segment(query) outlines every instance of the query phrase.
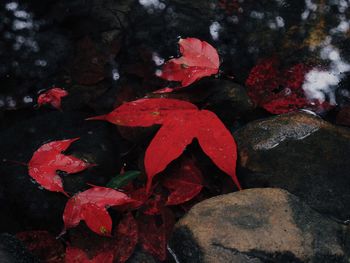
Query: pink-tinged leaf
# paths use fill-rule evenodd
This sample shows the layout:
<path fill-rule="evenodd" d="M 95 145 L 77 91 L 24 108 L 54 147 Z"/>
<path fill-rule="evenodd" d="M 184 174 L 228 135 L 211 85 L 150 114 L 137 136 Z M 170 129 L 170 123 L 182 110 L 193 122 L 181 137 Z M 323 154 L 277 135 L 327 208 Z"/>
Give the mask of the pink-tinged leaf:
<path fill-rule="evenodd" d="M 123 263 L 127 261 L 128 259 L 132 254 L 138 241 L 138 228 L 137 223 L 132 214 L 128 213 L 129 214 L 124 215 L 120 222 L 119 222 L 118 226 L 116 230 L 116 236 L 117 240 L 115 245 L 116 253 L 115 257 L 118 263 Z"/>
<path fill-rule="evenodd" d="M 108 114 L 100 116 L 88 118 L 87 120 L 105 120 L 117 125 L 127 126 L 134 127 L 148 127 L 157 124 L 162 124 L 165 118 L 175 110 L 197 110 L 197 108 L 194 104 L 184 101 L 173 99 L 155 98 L 157 99 L 141 99 L 134 101 L 125 103 Z"/>
<path fill-rule="evenodd" d="M 78 248 L 71 247 L 67 247 L 65 259 L 66 259 L 66 263 L 113 263 L 114 257 L 113 253 L 114 252 L 110 251 L 103 252 L 95 256 L 94 258 L 90 259 L 84 251 Z"/>
<path fill-rule="evenodd" d="M 100 235 L 110 235 L 111 231 L 111 219 L 106 209 L 107 206 L 119 206 L 134 202 L 134 201 L 125 194 L 116 190 L 108 188 L 96 186 L 78 194 L 69 199 L 64 210 L 63 218 L 65 229 L 72 228 L 78 225 L 82 219 L 84 220 L 89 228 L 96 233 Z"/>
<path fill-rule="evenodd" d="M 217 74 L 219 66 L 219 57 L 216 49 L 206 42 L 195 38 L 187 38 L 185 39 L 180 39 L 179 44 L 182 57 L 169 60 L 163 66 L 161 74 L 159 76 L 164 79 L 171 81 L 181 81 L 182 88 L 191 84 L 197 80 L 203 77 L 212 75 Z"/>
<path fill-rule="evenodd" d="M 83 219 L 84 219 L 87 226 L 94 232 L 100 235 L 105 235 L 110 236 L 111 234 L 112 226 L 112 222 L 111 218 L 106 209 L 107 208 L 97 206 L 94 204 L 89 203 L 82 206 L 82 211 L 81 211 Z"/>
<path fill-rule="evenodd" d="M 38 183 L 44 188 L 50 191 L 62 192 L 62 193 L 66 194 L 63 189 L 62 181 L 60 177 L 57 173 L 58 170 L 63 171 L 69 173 L 76 173 L 84 170 L 92 165 L 85 162 L 73 156 L 64 155 L 61 152 L 66 150 L 73 142 L 80 138 L 76 138 L 72 139 L 58 141 L 54 141 L 43 145 L 34 153 L 31 159 L 28 164 L 29 175 Z"/>
<path fill-rule="evenodd" d="M 176 205 L 181 204 L 190 200 L 200 193 L 203 187 L 203 180 L 201 172 L 196 166 L 192 159 L 184 159 L 181 164 L 181 169 L 172 171 L 168 177 L 164 179 L 162 185 L 170 190 L 170 194 L 168 197 L 166 205 Z"/>
<path fill-rule="evenodd" d="M 151 142 L 146 151 L 144 160 L 145 168 L 148 179 L 146 189 L 148 193 L 152 184 L 152 180 L 154 176 L 165 169 L 168 165 L 171 162 L 180 156 L 188 145 L 191 143 L 195 135 L 192 131 L 192 123 L 187 120 L 191 113 L 186 112 L 182 114 L 179 111 L 178 114 L 174 111 L 172 118 L 167 120 L 158 132 Z"/>
<path fill-rule="evenodd" d="M 38 105 L 41 106 L 44 104 L 51 104 L 54 108 L 59 109 L 61 109 L 61 99 L 69 94 L 68 93 L 68 92 L 60 88 L 55 87 L 39 95 L 38 100 Z"/>
<path fill-rule="evenodd" d="M 201 147 L 204 152 L 216 165 L 216 166 L 229 175 L 230 175 L 237 187 L 241 190 L 241 187 L 236 175 L 237 147 L 234 139 L 231 133 L 214 113 L 206 110 L 201 110 L 197 117 L 198 132 L 196 137 Z"/>

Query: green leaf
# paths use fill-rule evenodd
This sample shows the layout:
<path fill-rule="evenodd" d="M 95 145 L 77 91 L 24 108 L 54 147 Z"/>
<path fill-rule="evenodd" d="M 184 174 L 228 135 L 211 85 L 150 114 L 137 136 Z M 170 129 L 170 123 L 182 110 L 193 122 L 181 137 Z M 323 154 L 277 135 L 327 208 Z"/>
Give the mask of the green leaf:
<path fill-rule="evenodd" d="M 140 171 L 127 171 L 123 174 L 120 174 L 113 178 L 107 183 L 106 187 L 112 188 L 115 189 L 119 189 L 138 177 L 141 173 Z"/>

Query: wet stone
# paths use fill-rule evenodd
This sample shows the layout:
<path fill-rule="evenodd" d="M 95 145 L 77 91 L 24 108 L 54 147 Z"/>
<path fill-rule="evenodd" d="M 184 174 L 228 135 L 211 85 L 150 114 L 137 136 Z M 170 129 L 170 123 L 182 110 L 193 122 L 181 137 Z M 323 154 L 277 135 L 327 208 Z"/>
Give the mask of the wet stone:
<path fill-rule="evenodd" d="M 266 189 L 250 189 L 215 197 L 204 201 L 194 206 L 185 217 L 177 223 L 170 244 L 181 262 L 219 262 L 248 263 L 276 262 L 280 263 L 317 262 L 348 262 L 349 245 L 345 246 L 343 242 L 346 235 L 347 227 L 329 219 L 315 211 L 295 196 L 282 189 L 264 188 Z"/>
<path fill-rule="evenodd" d="M 350 218 L 350 192 L 349 188 L 350 180 L 350 163 L 347 158 L 350 153 L 350 129 L 333 125 L 316 116 L 306 113 L 300 112 L 282 115 L 252 122 L 235 132 L 234 136 L 237 142 L 239 155 L 238 166 L 239 178 L 244 188 L 265 187 L 276 187 L 285 189 L 299 197 L 312 207 L 322 213 L 344 221 Z"/>

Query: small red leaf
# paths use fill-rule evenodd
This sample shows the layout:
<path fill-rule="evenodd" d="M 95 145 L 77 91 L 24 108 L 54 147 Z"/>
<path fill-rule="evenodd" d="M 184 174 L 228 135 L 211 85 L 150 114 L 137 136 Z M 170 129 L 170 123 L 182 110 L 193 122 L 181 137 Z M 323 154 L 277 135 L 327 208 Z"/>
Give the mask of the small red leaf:
<path fill-rule="evenodd" d="M 137 223 L 131 213 L 127 213 L 129 214 L 124 215 L 121 221 L 120 221 L 116 230 L 116 233 L 117 239 L 115 247 L 116 251 L 116 255 L 115 257 L 119 263 L 123 263 L 127 261 L 128 259 L 132 254 L 138 241 L 138 228 Z"/>
<path fill-rule="evenodd" d="M 60 88 L 55 87 L 39 95 L 38 100 L 38 105 L 41 106 L 44 104 L 51 104 L 54 108 L 59 109 L 61 108 L 61 99 L 69 94 L 68 93 L 68 92 Z"/>
<path fill-rule="evenodd" d="M 89 228 L 96 233 L 100 235 L 111 235 L 111 220 L 106 208 L 108 206 L 120 206 L 134 201 L 123 193 L 113 189 L 102 187 L 97 187 L 97 186 L 76 195 L 69 199 L 64 210 L 63 219 L 65 225 L 65 229 L 71 228 L 77 226 L 81 220 L 85 220 Z"/>
<path fill-rule="evenodd" d="M 219 66 L 219 57 L 216 49 L 206 42 L 195 38 L 187 38 L 185 39 L 180 39 L 179 44 L 182 57 L 169 60 L 163 66 L 161 74 L 159 76 L 164 79 L 171 81 L 181 81 L 182 87 L 186 87 L 202 77 L 209 76 L 217 73 Z"/>
<path fill-rule="evenodd" d="M 103 252 L 95 256 L 94 258 L 90 259 L 88 257 L 84 251 L 78 248 L 71 247 L 67 247 L 66 252 L 66 263 L 112 263 L 114 259 L 113 251 L 109 251 Z"/>
<path fill-rule="evenodd" d="M 179 170 L 175 170 L 167 177 L 163 181 L 163 186 L 167 188 L 171 191 L 167 201 L 166 205 L 177 205 L 188 201 L 195 197 L 202 189 L 203 180 L 202 176 L 201 171 L 197 168 L 192 159 L 184 159 L 181 164 L 181 168 Z"/>
<path fill-rule="evenodd" d="M 43 145 L 34 153 L 28 165 L 29 175 L 44 188 L 50 191 L 62 192 L 62 193 L 66 194 L 63 189 L 62 181 L 60 177 L 57 173 L 58 170 L 63 171 L 69 173 L 76 173 L 82 171 L 91 166 L 91 165 L 73 156 L 68 156 L 61 153 L 61 152 L 66 150 L 73 142 L 80 138 L 71 139 L 58 141 L 54 141 Z"/>

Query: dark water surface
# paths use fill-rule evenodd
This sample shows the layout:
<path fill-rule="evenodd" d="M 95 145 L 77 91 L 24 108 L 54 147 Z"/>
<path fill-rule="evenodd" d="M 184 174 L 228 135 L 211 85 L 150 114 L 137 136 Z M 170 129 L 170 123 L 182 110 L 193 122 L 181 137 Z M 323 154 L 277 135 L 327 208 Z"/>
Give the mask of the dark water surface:
<path fill-rule="evenodd" d="M 276 56 L 280 59 L 282 68 L 297 63 L 310 63 L 316 68 L 308 73 L 303 88 L 308 97 L 322 101 L 327 100 L 332 104 L 342 105 L 349 102 L 349 94 L 347 83 L 347 73 L 350 69 L 349 62 L 349 43 L 348 1 L 328 1 L 324 0 L 314 1 L 253 1 L 249 0 L 191 1 L 128 0 L 114 1 L 33 1 L 5 1 L 1 4 L 0 39 L 0 81 L 1 85 L 0 98 L 0 110 L 4 112 L 21 109 L 31 110 L 35 102 L 38 91 L 57 85 L 68 89 L 73 85 L 95 85 L 104 81 L 104 87 L 99 89 L 102 94 L 120 86 L 123 82 L 140 84 L 146 74 L 148 88 L 155 89 L 159 85 L 152 75 L 160 64 L 171 56 L 176 55 L 178 37 L 196 37 L 207 41 L 217 48 L 220 55 L 223 76 L 234 76 L 235 81 L 244 84 L 249 72 L 259 59 Z"/>
<path fill-rule="evenodd" d="M 71 150 L 84 159 L 99 163 L 98 170 L 77 179 L 66 178 L 69 192 L 81 191 L 81 184 L 86 182 L 104 184 L 121 170 L 121 163 L 127 163 L 128 168 L 138 170 L 141 156 L 138 147 L 145 148 L 153 131 L 145 134 L 133 133 L 128 130 L 118 132 L 132 139 L 133 143 L 123 141 L 118 133 L 105 123 L 85 123 L 84 118 L 106 113 L 122 103 L 149 95 L 152 91 L 166 87 L 168 83 L 155 75 L 165 60 L 180 55 L 178 48 L 178 38 L 194 37 L 206 41 L 216 48 L 220 57 L 220 74 L 199 81 L 194 87 L 198 88 L 210 86 L 214 78 L 220 88 L 227 80 L 243 87 L 253 67 L 265 60 L 275 59 L 279 62 L 277 68 L 288 79 L 290 68 L 295 65 L 305 65 L 308 69 L 299 90 L 306 99 L 320 104 L 327 103 L 327 110 L 316 111 L 323 119 L 336 124 L 338 112 L 350 106 L 350 1 L 344 0 L 133 0 L 32 0 L 14 1 L 2 0 L 0 4 L 0 106 L 1 158 L 27 163 L 34 150 L 47 141 L 82 136 L 82 144 Z M 5 224 L 0 225 L 0 230 L 15 233 L 26 229 L 50 228 L 57 233 L 62 224 L 60 220 L 65 201 L 63 195 L 52 193 L 46 202 L 47 195 L 28 179 L 26 168 L 13 165 L 4 168 L 7 178 L 0 187 L 0 200 L 6 200 L 0 206 L 10 213 Z M 259 107 L 247 110 L 239 109 L 232 110 L 212 96 L 208 99 L 200 92 L 190 95 L 185 92 L 182 96 L 201 106 L 213 109 L 230 129 L 234 130 L 255 119 L 271 116 L 269 112 Z M 37 108 L 38 94 L 54 86 L 65 88 L 70 95 L 62 100 L 62 112 L 47 106 Z M 289 89 L 277 81 L 275 93 L 283 91 L 288 96 Z M 340 124 L 350 125 L 350 110 L 347 116 Z M 20 173 L 19 179 L 12 179 Z M 96 174 L 104 176 L 96 178 Z"/>

